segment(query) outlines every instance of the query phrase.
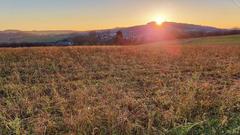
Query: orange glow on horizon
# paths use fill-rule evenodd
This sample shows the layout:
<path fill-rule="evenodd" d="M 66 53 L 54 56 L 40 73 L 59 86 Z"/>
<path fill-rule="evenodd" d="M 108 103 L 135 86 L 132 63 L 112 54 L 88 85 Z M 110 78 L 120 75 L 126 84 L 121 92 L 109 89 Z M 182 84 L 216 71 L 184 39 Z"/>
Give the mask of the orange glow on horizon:
<path fill-rule="evenodd" d="M 240 27 L 240 18 L 238 15 L 240 8 L 233 0 L 228 1 L 226 0 L 220 0 L 217 2 L 211 1 L 197 1 L 191 0 L 187 1 L 171 0 L 172 1 L 164 0 L 132 0 L 110 1 L 65 0 L 55 1 L 43 0 L 39 1 L 23 0 L 22 1 L 16 0 L 9 0 L 7 1 L 3 1 L 0 5 L 0 16 L 1 18 L 0 31 L 5 30 L 13 29 L 26 31 L 37 30 L 66 30 L 85 31 L 92 30 L 109 29 L 119 27 L 128 27 L 138 25 L 143 25 L 148 23 L 154 21 L 159 25 L 165 22 L 174 22 L 210 26 L 221 28 L 235 28 Z"/>

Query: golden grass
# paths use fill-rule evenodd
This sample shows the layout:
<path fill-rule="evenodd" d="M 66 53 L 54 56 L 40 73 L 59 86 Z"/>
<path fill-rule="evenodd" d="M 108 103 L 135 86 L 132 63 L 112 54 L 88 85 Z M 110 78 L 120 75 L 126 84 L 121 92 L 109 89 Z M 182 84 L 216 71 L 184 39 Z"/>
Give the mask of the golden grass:
<path fill-rule="evenodd" d="M 0 49 L 0 134 L 118 134 L 240 134 L 240 46 L 230 46 L 225 45 L 215 46 L 163 46 L 151 45 L 149 46 L 105 47 L 89 47 L 37 48 Z"/>

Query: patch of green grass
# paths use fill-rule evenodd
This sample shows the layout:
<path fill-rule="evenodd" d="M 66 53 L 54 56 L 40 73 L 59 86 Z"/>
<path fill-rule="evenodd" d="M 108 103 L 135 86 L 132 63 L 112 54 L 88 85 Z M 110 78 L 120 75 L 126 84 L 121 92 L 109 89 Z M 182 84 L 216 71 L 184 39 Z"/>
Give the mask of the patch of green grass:
<path fill-rule="evenodd" d="M 182 39 L 169 41 L 164 41 L 156 43 L 152 43 L 148 45 L 163 45 L 167 44 L 172 45 L 208 45 L 206 46 L 211 45 L 240 45 L 240 35 L 228 35 L 226 36 L 215 36 L 195 38 L 186 39 Z"/>
<path fill-rule="evenodd" d="M 208 37 L 201 38 L 191 39 L 184 40 L 180 43 L 184 44 L 191 45 L 230 45 L 228 44 L 235 45 L 240 45 L 240 35 L 232 35 L 228 36 L 224 36 Z"/>

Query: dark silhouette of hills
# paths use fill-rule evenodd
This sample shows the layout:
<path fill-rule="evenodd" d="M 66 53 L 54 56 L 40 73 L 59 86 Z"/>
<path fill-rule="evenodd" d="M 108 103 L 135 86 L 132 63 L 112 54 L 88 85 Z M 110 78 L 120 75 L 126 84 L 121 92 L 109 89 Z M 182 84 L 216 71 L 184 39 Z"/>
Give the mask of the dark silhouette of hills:
<path fill-rule="evenodd" d="M 16 46 L 53 45 L 107 45 L 116 44 L 116 33 L 121 32 L 124 40 L 121 42 L 124 44 L 139 44 L 158 41 L 165 40 L 171 40 L 183 38 L 189 38 L 211 36 L 239 34 L 240 34 L 240 29 L 223 29 L 207 26 L 196 25 L 190 24 L 170 22 L 165 22 L 159 26 L 155 22 L 151 22 L 147 24 L 123 28 L 118 28 L 102 30 L 90 31 L 30 31 L 8 30 L 4 31 L 0 31 L 0 46 Z"/>

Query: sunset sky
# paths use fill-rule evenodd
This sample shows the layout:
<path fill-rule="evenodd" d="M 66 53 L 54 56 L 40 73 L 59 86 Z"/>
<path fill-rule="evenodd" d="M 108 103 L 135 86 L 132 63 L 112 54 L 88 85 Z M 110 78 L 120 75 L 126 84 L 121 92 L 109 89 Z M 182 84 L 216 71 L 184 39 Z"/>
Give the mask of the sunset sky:
<path fill-rule="evenodd" d="M 165 18 L 166 21 L 180 22 L 197 24 L 214 26 L 224 28 L 240 27 L 240 0 L 0 0 L 0 30 L 12 29 L 25 30 L 88 30 L 108 28 L 121 27 L 144 24 L 148 22 L 157 20 L 157 18 Z"/>

